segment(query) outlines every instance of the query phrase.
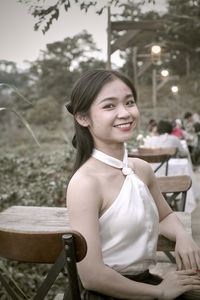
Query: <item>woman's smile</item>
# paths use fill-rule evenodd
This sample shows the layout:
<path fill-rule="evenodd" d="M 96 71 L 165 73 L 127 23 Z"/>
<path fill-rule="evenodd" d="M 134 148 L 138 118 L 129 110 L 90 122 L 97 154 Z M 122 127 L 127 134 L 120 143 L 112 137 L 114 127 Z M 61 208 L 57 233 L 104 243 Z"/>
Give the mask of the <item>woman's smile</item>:
<path fill-rule="evenodd" d="M 132 123 L 134 122 L 125 122 L 127 123 L 123 123 L 116 125 L 113 126 L 117 128 L 118 128 L 123 131 L 128 131 L 132 129 Z"/>

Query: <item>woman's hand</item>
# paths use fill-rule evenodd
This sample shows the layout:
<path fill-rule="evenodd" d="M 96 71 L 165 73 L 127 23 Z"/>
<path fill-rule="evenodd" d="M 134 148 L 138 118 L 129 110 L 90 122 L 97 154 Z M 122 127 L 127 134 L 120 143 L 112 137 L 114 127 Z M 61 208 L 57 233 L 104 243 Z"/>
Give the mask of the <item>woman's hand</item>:
<path fill-rule="evenodd" d="M 186 270 L 191 269 L 196 270 L 200 270 L 200 247 L 199 247 L 188 233 L 185 233 L 183 237 L 183 235 L 177 237 L 176 242 L 175 253 L 175 257 L 177 266 L 177 270 L 181 270 L 183 268 Z"/>
<path fill-rule="evenodd" d="M 181 271 L 175 271 L 167 274 L 167 275 L 162 282 L 158 286 L 161 290 L 161 295 L 158 300 L 171 300 L 186 292 L 190 290 L 199 289 L 200 291 L 200 277 L 198 276 L 196 271 L 192 270 L 183 270 Z"/>

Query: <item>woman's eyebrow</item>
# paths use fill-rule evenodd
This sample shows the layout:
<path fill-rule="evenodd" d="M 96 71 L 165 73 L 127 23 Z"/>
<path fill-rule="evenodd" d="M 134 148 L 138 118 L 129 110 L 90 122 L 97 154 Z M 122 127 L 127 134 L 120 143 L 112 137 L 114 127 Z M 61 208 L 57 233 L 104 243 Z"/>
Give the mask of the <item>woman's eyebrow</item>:
<path fill-rule="evenodd" d="M 117 97 L 108 97 L 103 99 L 98 103 L 100 104 L 107 101 L 112 101 L 117 99 Z M 134 97 L 132 93 L 131 94 L 127 94 L 125 97 L 125 99 L 131 98 L 135 98 Z"/>
<path fill-rule="evenodd" d="M 103 99 L 98 103 L 100 104 L 107 101 L 112 101 L 118 99 L 115 97 L 108 97 Z"/>

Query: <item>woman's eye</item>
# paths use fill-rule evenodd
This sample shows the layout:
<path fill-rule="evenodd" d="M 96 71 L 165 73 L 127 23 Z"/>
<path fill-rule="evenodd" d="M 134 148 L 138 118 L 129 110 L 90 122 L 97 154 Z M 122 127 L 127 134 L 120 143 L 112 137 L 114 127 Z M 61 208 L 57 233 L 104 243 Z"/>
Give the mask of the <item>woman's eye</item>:
<path fill-rule="evenodd" d="M 105 109 L 114 108 L 114 105 L 112 104 L 108 104 L 103 107 Z"/>
<path fill-rule="evenodd" d="M 131 106 L 135 105 L 135 101 L 134 100 L 130 100 L 126 102 L 126 105 Z"/>

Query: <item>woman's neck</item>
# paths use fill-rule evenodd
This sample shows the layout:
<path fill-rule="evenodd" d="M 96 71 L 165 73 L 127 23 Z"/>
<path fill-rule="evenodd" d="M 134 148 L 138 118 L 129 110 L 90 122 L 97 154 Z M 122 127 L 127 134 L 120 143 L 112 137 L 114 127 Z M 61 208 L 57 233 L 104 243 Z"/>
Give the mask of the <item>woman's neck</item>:
<path fill-rule="evenodd" d="M 124 154 L 125 145 L 123 142 L 122 144 L 108 145 L 95 145 L 95 149 L 96 149 L 108 155 L 118 159 L 121 160 L 123 160 Z"/>

